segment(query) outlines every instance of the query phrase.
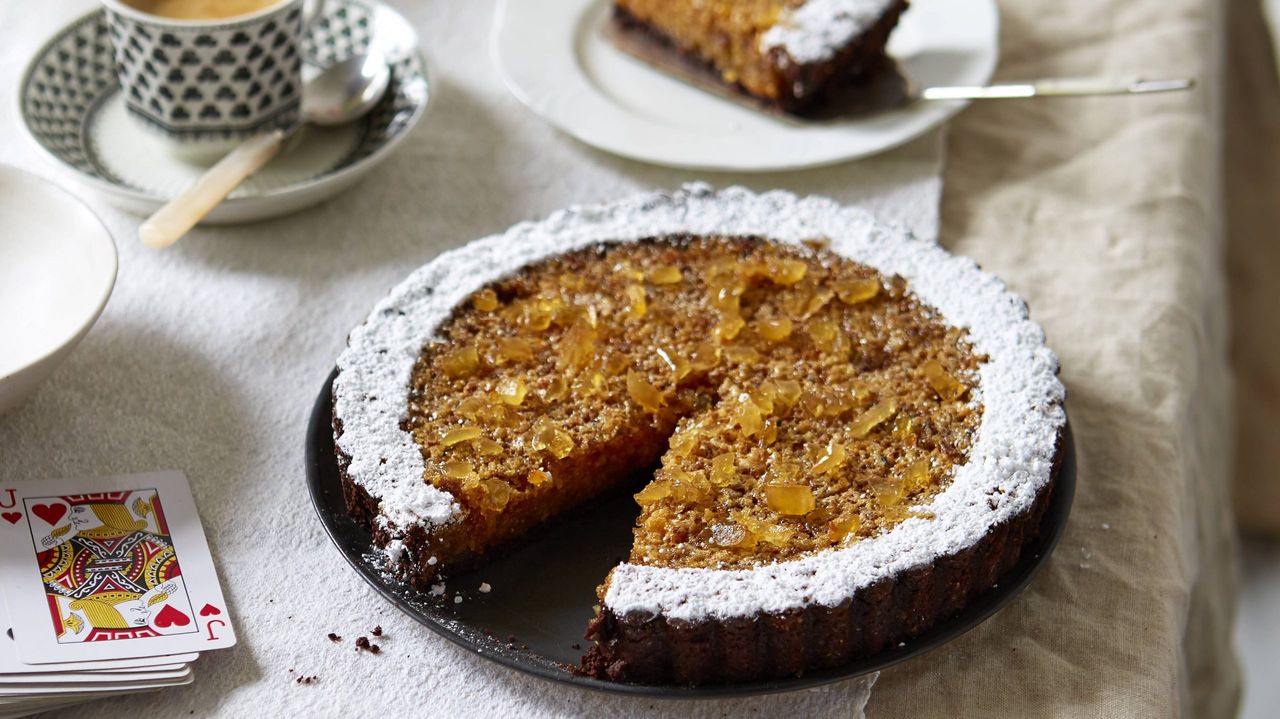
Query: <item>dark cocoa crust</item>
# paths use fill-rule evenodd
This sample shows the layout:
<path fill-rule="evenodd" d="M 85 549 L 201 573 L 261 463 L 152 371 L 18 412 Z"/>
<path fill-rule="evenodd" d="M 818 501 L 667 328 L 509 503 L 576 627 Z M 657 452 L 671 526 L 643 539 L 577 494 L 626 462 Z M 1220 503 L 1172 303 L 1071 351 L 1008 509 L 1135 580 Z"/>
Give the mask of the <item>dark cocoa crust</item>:
<path fill-rule="evenodd" d="M 1026 511 L 992 528 L 981 540 L 963 551 L 938 558 L 930 564 L 881 580 L 857 592 L 852 599 L 834 607 L 814 605 L 778 614 L 763 614 L 757 617 L 691 622 L 648 616 L 618 616 L 605 607 L 589 624 L 585 637 L 598 643 L 584 655 L 579 672 L 601 679 L 633 683 L 697 685 L 754 681 L 783 678 L 841 665 L 914 637 L 955 614 L 1000 582 L 1017 564 L 1025 546 L 1036 539 L 1061 466 L 1064 445 L 1060 431 L 1051 478 Z"/>
<path fill-rule="evenodd" d="M 716 83 L 760 103 L 767 108 L 802 117 L 810 116 L 819 111 L 833 88 L 866 75 L 882 63 L 890 34 L 909 5 L 908 0 L 899 0 L 890 6 L 876 23 L 844 46 L 834 57 L 824 62 L 805 64 L 796 63 L 783 48 L 772 48 L 768 56 L 780 80 L 778 84 L 782 94 L 777 98 L 769 98 L 751 93 L 739 84 L 725 82 L 719 71 L 699 55 L 683 49 L 662 31 L 617 5 L 613 6 L 613 19 L 619 29 L 642 37 L 661 50 L 678 55 L 694 70 Z"/>

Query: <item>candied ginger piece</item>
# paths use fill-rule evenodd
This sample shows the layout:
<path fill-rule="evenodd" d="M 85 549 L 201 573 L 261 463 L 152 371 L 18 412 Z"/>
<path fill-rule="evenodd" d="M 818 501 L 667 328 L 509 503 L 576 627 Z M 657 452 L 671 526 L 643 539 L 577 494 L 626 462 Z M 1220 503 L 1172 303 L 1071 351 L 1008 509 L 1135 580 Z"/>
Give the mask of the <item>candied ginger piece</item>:
<path fill-rule="evenodd" d="M 481 366 L 478 351 L 473 347 L 467 347 L 444 353 L 439 356 L 439 366 L 446 375 L 452 378 L 464 378 L 475 374 Z"/>
<path fill-rule="evenodd" d="M 913 494 L 927 490 L 932 485 L 931 472 L 931 461 L 927 458 L 923 458 L 910 464 L 905 472 L 903 482 L 905 491 Z"/>
<path fill-rule="evenodd" d="M 444 475 L 450 478 L 458 480 L 465 480 L 474 476 L 474 469 L 472 464 L 465 461 L 452 460 L 442 463 L 441 470 Z"/>
<path fill-rule="evenodd" d="M 926 361 L 922 368 L 926 378 L 932 389 L 943 399 L 949 401 L 957 400 L 965 394 L 968 388 L 951 374 L 944 369 L 940 363 L 935 360 Z"/>
<path fill-rule="evenodd" d="M 871 300 L 879 294 L 881 290 L 880 282 L 874 278 L 854 279 L 839 283 L 834 288 L 837 295 L 842 302 L 849 305 L 854 305 Z"/>
<path fill-rule="evenodd" d="M 697 445 L 699 440 L 699 434 L 691 428 L 680 432 L 675 433 L 669 440 L 669 451 L 673 457 L 687 457 Z"/>
<path fill-rule="evenodd" d="M 523 402 L 527 394 L 527 386 L 523 378 L 516 377 L 501 380 L 495 387 L 495 394 L 500 401 L 511 406 L 520 406 Z"/>
<path fill-rule="evenodd" d="M 512 488 L 505 482 L 498 480 L 483 480 L 480 484 L 483 490 L 484 496 L 482 502 L 487 509 L 501 512 L 509 502 L 512 496 Z"/>
<path fill-rule="evenodd" d="M 723 342 L 732 340 L 736 338 L 746 324 L 742 317 L 736 314 L 724 314 L 719 320 L 714 330 L 715 336 Z"/>
<path fill-rule="evenodd" d="M 773 398 L 778 405 L 783 409 L 788 409 L 796 404 L 799 400 L 802 394 L 802 386 L 795 380 L 784 379 L 771 381 L 769 385 Z"/>
<path fill-rule="evenodd" d="M 655 414 L 659 412 L 665 403 L 662 393 L 645 379 L 640 373 L 633 370 L 627 373 L 626 384 L 629 397 L 637 406 L 650 413 Z"/>
<path fill-rule="evenodd" d="M 478 420 L 484 409 L 488 406 L 488 402 L 484 398 L 472 396 L 464 400 L 457 406 L 456 411 L 458 414 L 470 420 Z"/>
<path fill-rule="evenodd" d="M 450 428 L 445 432 L 441 438 L 441 445 L 445 447 L 449 447 L 465 441 L 469 441 L 481 436 L 482 431 L 479 427 L 463 426 Z"/>
<path fill-rule="evenodd" d="M 675 348 L 659 346 L 654 349 L 656 353 L 670 369 L 676 381 L 678 382 L 688 376 L 692 369 L 691 364 L 673 349 Z"/>
<path fill-rule="evenodd" d="M 800 485 L 774 485 L 765 485 L 766 504 L 772 509 L 780 514 L 792 516 L 802 516 L 814 510 L 815 506 L 815 499 L 811 490 L 808 486 Z"/>
<path fill-rule="evenodd" d="M 711 483 L 717 486 L 727 486 L 732 482 L 736 475 L 735 458 L 731 453 L 726 452 L 713 457 L 710 475 L 710 479 Z"/>
<path fill-rule="evenodd" d="M 748 437 L 754 436 L 760 433 L 764 425 L 764 415 L 761 409 L 752 399 L 750 394 L 743 392 L 738 395 L 737 400 L 732 410 L 732 416 L 734 423 L 741 427 L 743 434 Z"/>
<path fill-rule="evenodd" d="M 504 364 L 510 362 L 521 362 L 533 359 L 533 344 L 529 339 L 518 337 L 512 338 L 498 338 L 492 354 L 494 364 Z"/>
<path fill-rule="evenodd" d="M 887 508 L 898 507 L 903 504 L 906 498 L 906 493 L 902 482 L 889 480 L 875 484 L 874 489 L 876 498 L 883 508 Z"/>
<path fill-rule="evenodd" d="M 824 318 L 819 318 L 806 325 L 807 332 L 816 347 L 825 353 L 830 354 L 836 353 L 843 343 L 843 333 L 837 322 Z"/>
<path fill-rule="evenodd" d="M 741 545 L 746 538 L 747 534 L 746 530 L 742 525 L 735 523 L 719 523 L 712 525 L 709 529 L 711 544 L 722 547 L 735 547 Z"/>
<path fill-rule="evenodd" d="M 846 459 L 846 451 L 843 445 L 837 442 L 833 439 L 828 444 L 812 468 L 813 474 L 829 474 L 834 472 L 840 468 L 844 463 Z"/>
<path fill-rule="evenodd" d="M 816 291 L 808 297 L 806 302 L 800 308 L 798 314 L 800 320 L 807 320 L 820 311 L 829 303 L 834 296 L 834 292 L 828 289 L 823 288 Z"/>
<path fill-rule="evenodd" d="M 569 391 L 569 384 L 563 377 L 557 376 L 551 379 L 546 387 L 542 392 L 542 398 L 547 402 L 556 402 L 567 396 Z"/>
<path fill-rule="evenodd" d="M 915 426 L 915 418 L 903 415 L 896 418 L 893 425 L 892 432 L 893 436 L 897 439 L 913 443 L 909 439 L 914 432 Z"/>
<path fill-rule="evenodd" d="M 840 541 L 848 537 L 857 533 L 861 525 L 860 517 L 857 515 L 852 515 L 838 519 L 830 521 L 828 525 L 828 535 L 831 540 L 836 541 Z"/>
<path fill-rule="evenodd" d="M 631 320 L 640 320 L 647 314 L 648 310 L 645 287 L 637 284 L 627 286 L 625 293 L 629 303 L 627 309 L 626 319 Z"/>
<path fill-rule="evenodd" d="M 564 459 L 573 449 L 575 444 L 570 434 L 557 425 L 554 421 L 542 416 L 533 423 L 531 445 L 535 451 L 547 451 L 557 458 Z"/>
<path fill-rule="evenodd" d="M 478 454 L 482 456 L 495 456 L 502 453 L 504 447 L 498 442 L 488 438 L 480 437 L 471 440 L 471 448 Z"/>
<path fill-rule="evenodd" d="M 776 420 L 772 419 L 767 419 L 761 435 L 761 441 L 766 446 L 771 446 L 776 442 L 778 434 L 778 424 Z"/>
<path fill-rule="evenodd" d="M 723 351 L 724 357 L 735 364 L 752 364 L 758 362 L 762 359 L 762 355 L 752 347 L 744 345 L 732 345 L 724 347 Z"/>
<path fill-rule="evenodd" d="M 472 304 L 475 309 L 484 312 L 491 312 L 499 308 L 500 302 L 495 292 L 489 288 L 485 288 L 476 292 L 472 297 Z"/>
<path fill-rule="evenodd" d="M 524 323 L 529 329 L 540 332 L 549 328 L 561 303 L 558 299 L 537 298 L 526 303 L 524 310 Z"/>
<path fill-rule="evenodd" d="M 584 368 L 595 358 L 597 333 L 595 329 L 584 323 L 575 323 L 566 331 L 560 340 L 557 361 L 557 368 L 563 373 L 577 372 Z"/>
<path fill-rule="evenodd" d="M 851 432 L 854 438 L 860 439 L 866 436 L 878 426 L 892 417 L 897 412 L 897 404 L 894 399 L 890 398 L 878 403 L 861 414 L 851 425 Z"/>
<path fill-rule="evenodd" d="M 792 320 L 788 317 L 784 316 L 773 318 L 767 318 L 759 321 L 756 326 L 756 330 L 759 335 L 766 340 L 772 342 L 778 342 L 784 340 L 790 336 L 793 328 Z"/>
<path fill-rule="evenodd" d="M 678 267 L 666 265 L 654 269 L 650 274 L 649 281 L 656 285 L 667 285 L 680 283 L 684 279 L 681 271 Z"/>
<path fill-rule="evenodd" d="M 690 370 L 701 372 L 709 371 L 719 365 L 723 349 L 717 344 L 710 341 L 697 344 L 690 350 L 689 361 Z"/>
<path fill-rule="evenodd" d="M 793 285 L 801 281 L 807 273 L 808 266 L 804 261 L 792 259 L 769 260 L 766 265 L 765 275 L 773 282 L 782 285 Z"/>
<path fill-rule="evenodd" d="M 673 487 L 671 482 L 667 480 L 656 480 L 651 482 L 638 493 L 634 497 L 637 502 L 642 505 L 651 504 L 671 496 Z"/>
<path fill-rule="evenodd" d="M 536 487 L 547 483 L 552 480 L 551 474 L 543 470 L 535 469 L 529 472 L 527 476 L 527 480 L 529 484 Z"/>
<path fill-rule="evenodd" d="M 669 477 L 673 487 L 672 494 L 678 500 L 689 503 L 700 503 L 707 499 L 712 493 L 712 487 L 701 471 L 689 472 L 676 467 L 662 469 L 664 473 Z"/>

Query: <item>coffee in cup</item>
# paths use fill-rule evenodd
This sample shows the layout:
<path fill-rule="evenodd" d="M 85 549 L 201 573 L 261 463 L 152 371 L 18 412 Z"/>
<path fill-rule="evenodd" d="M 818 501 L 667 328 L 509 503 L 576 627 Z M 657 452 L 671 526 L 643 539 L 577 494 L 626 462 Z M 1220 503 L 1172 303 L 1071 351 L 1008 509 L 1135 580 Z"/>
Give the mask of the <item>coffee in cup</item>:
<path fill-rule="evenodd" d="M 123 0 L 124 4 L 141 12 L 163 18 L 178 20 L 220 20 L 250 15 L 277 4 L 282 0 Z"/>

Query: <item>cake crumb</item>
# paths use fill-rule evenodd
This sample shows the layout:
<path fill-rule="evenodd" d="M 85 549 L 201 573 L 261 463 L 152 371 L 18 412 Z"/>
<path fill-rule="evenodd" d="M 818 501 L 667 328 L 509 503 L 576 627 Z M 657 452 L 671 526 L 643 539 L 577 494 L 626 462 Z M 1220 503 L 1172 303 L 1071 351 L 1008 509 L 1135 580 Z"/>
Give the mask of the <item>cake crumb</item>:
<path fill-rule="evenodd" d="M 359 636 L 355 641 L 356 651 L 367 650 L 370 648 L 371 644 L 368 638 L 364 636 Z"/>
<path fill-rule="evenodd" d="M 373 636 L 377 637 L 381 637 L 383 634 L 383 630 L 380 625 L 376 625 L 370 632 Z"/>
<path fill-rule="evenodd" d="M 318 681 L 318 676 L 314 675 L 308 676 L 299 676 L 295 678 L 295 683 L 309 685 Z"/>
<path fill-rule="evenodd" d="M 332 642 L 340 642 L 342 639 L 342 637 L 336 633 L 330 632 L 326 637 Z"/>
<path fill-rule="evenodd" d="M 445 583 L 438 583 L 431 586 L 429 593 L 432 596 L 440 596 L 444 594 L 445 590 Z"/>
<path fill-rule="evenodd" d="M 486 582 L 482 582 L 479 586 L 479 591 L 482 593 L 489 593 L 491 590 L 491 585 Z"/>

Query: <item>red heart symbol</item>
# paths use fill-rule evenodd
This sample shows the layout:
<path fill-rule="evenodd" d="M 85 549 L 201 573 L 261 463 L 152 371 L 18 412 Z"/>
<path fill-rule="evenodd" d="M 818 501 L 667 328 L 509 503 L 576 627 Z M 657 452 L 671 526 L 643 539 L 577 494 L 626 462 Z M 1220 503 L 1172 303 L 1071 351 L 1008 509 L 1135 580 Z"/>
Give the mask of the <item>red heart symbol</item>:
<path fill-rule="evenodd" d="M 161 610 L 157 616 L 154 623 L 157 628 L 167 628 L 173 626 L 187 626 L 191 621 L 190 617 L 175 608 L 171 605 L 166 605 Z"/>
<path fill-rule="evenodd" d="M 0 513 L 0 517 L 6 520 L 12 524 L 16 524 L 22 517 L 21 513 L 17 512 L 6 512 L 4 513 Z"/>
<path fill-rule="evenodd" d="M 32 513 L 39 517 L 50 525 L 56 525 L 59 520 L 66 514 L 67 509 L 66 505 L 58 503 L 59 504 L 36 504 L 31 507 Z"/>
<path fill-rule="evenodd" d="M 206 603 L 199 613 L 202 617 L 206 617 L 215 615 L 219 615 L 222 613 L 220 609 L 208 603 Z"/>

